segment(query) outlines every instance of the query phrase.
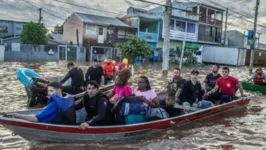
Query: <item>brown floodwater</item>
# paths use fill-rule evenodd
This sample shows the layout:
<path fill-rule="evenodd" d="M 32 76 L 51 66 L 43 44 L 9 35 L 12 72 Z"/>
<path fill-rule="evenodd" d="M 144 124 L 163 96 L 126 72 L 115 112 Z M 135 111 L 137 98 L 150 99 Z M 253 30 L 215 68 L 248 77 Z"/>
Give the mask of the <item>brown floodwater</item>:
<path fill-rule="evenodd" d="M 15 149 L 22 150 L 26 149 L 35 150 L 66 150 L 75 149 L 79 150 L 94 149 L 98 150 L 117 149 L 121 150 L 142 149 L 162 150 L 167 149 L 177 150 L 182 149 L 200 149 L 204 150 L 211 149 L 222 149 L 226 150 L 235 149 L 246 149 L 251 150 L 266 149 L 266 109 L 259 110 L 255 109 L 257 105 L 263 108 L 266 106 L 265 97 L 255 93 L 256 96 L 251 101 L 246 109 L 227 112 L 210 118 L 204 119 L 170 130 L 166 130 L 138 140 L 130 141 L 108 142 L 103 141 L 101 142 L 70 143 L 51 143 L 29 142 L 16 135 L 12 135 L 12 132 L 6 129 L 0 125 L 0 149 Z M 16 78 L 15 72 L 19 68 L 31 68 L 38 72 L 41 76 L 45 78 L 64 75 L 67 71 L 64 62 L 51 62 L 47 63 L 4 63 L 0 64 L 0 111 L 5 111 L 26 110 L 26 94 L 22 85 Z M 160 64 L 155 64 L 144 67 L 138 66 L 135 67 L 135 74 L 132 78 L 131 81 L 133 88 L 136 84 L 136 80 L 139 75 L 146 75 L 149 77 L 152 87 L 158 92 L 164 90 L 168 79 L 171 77 L 171 72 L 167 75 L 163 75 L 160 70 Z M 240 79 L 245 79 L 247 72 L 247 68 L 232 68 L 230 74 Z M 201 74 L 200 76 L 201 81 L 210 70 L 210 66 L 194 66 L 193 68 L 199 69 Z M 183 75 L 187 77 L 191 68 L 183 68 Z M 87 67 L 85 64 L 79 64 L 85 71 Z"/>

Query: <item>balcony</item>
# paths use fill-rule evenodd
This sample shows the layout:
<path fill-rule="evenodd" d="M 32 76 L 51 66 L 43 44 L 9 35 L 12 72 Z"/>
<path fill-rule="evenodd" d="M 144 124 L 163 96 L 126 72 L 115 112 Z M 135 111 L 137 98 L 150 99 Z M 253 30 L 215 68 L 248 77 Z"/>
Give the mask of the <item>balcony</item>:
<path fill-rule="evenodd" d="M 199 20 L 200 22 L 212 25 L 221 26 L 222 26 L 222 21 L 208 17 L 200 17 Z"/>
<path fill-rule="evenodd" d="M 156 33 L 142 32 L 138 32 L 137 34 L 139 38 L 144 40 L 148 42 L 158 42 L 158 34 Z"/>
<path fill-rule="evenodd" d="M 182 40 L 188 41 L 195 42 L 197 41 L 197 37 L 196 33 L 191 33 L 178 31 L 170 30 L 170 39 L 175 40 L 179 40 L 184 41 Z"/>

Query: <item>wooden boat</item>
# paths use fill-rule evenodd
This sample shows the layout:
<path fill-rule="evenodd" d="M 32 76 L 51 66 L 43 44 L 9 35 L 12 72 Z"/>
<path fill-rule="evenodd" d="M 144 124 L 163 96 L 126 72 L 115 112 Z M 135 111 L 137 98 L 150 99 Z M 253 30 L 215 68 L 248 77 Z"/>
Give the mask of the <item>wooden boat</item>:
<path fill-rule="evenodd" d="M 179 116 L 156 121 L 146 122 L 137 124 L 127 125 L 101 126 L 91 126 L 84 130 L 79 129 L 79 126 L 74 125 L 72 126 L 41 123 L 34 123 L 18 119 L 0 116 L 0 123 L 6 128 L 12 131 L 15 135 L 19 135 L 23 138 L 29 141 L 40 141 L 63 142 L 87 141 L 96 140 L 120 140 L 137 139 L 151 134 L 157 132 L 167 129 L 179 126 L 197 120 L 215 115 L 231 110 L 245 107 L 250 101 L 250 96 L 245 98 L 241 98 L 232 102 L 220 105 L 206 109 L 201 109 L 201 110 Z M 22 111 L 16 112 L 23 114 L 35 114 L 41 110 L 29 110 L 27 111 Z"/>
<path fill-rule="evenodd" d="M 253 92 L 259 92 L 263 94 L 264 95 L 266 95 L 266 86 L 264 86 L 254 85 L 253 83 L 249 82 L 243 82 L 245 81 L 241 82 L 241 84 L 244 90 L 250 91 Z"/>

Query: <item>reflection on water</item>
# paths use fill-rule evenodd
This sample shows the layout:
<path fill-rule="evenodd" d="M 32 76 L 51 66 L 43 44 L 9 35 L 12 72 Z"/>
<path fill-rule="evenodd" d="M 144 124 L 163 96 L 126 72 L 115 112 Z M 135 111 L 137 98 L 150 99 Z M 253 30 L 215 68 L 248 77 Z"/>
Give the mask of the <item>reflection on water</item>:
<path fill-rule="evenodd" d="M 264 133 L 266 133 L 266 123 L 265 119 L 266 113 L 266 109 L 262 109 L 266 106 L 265 97 L 263 96 L 256 96 L 250 103 L 247 109 L 226 112 L 215 117 L 204 119 L 176 128 L 166 130 L 152 135 L 139 140 L 130 141 L 108 142 L 67 143 L 44 143 L 28 142 L 17 136 L 12 136 L 12 133 L 8 130 L 1 126 L 0 127 L 0 149 L 20 149 L 41 150 L 80 149 L 80 150 L 91 149 L 103 150 L 110 149 L 122 149 L 126 150 L 133 149 L 200 149 L 261 149 L 266 148 L 266 137 Z M 31 68 L 38 72 L 41 76 L 45 78 L 64 75 L 67 71 L 65 62 L 54 63 L 56 62 L 50 62 L 48 63 L 6 63 L 0 64 L 0 111 L 7 111 L 26 109 L 26 94 L 22 85 L 16 78 L 15 73 L 17 69 L 22 67 L 27 68 Z M 168 80 L 171 76 L 171 73 L 167 75 L 163 75 L 159 69 L 161 65 L 157 64 L 153 64 L 146 67 L 138 66 L 135 67 L 135 74 L 130 81 L 133 87 L 136 87 L 136 81 L 139 75 L 144 75 L 148 76 L 152 86 L 158 92 L 164 90 Z M 232 68 L 230 72 L 234 76 L 240 79 L 246 77 L 247 72 L 247 68 Z M 200 71 L 200 79 L 202 80 L 209 71 L 210 67 L 201 67 L 197 67 Z M 191 68 L 183 68 L 183 76 L 188 77 Z M 85 71 L 88 65 L 84 64 L 77 64 Z"/>

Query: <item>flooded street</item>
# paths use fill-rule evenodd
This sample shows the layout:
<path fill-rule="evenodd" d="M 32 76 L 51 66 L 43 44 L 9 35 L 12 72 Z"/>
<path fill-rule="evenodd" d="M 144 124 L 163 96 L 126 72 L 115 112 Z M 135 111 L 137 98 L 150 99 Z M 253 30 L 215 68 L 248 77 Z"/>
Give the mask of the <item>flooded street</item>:
<path fill-rule="evenodd" d="M 0 149 L 15 149 L 22 150 L 26 149 L 35 150 L 66 150 L 75 149 L 79 150 L 94 149 L 98 150 L 115 149 L 122 149 L 126 150 L 133 149 L 152 149 L 156 150 L 169 149 L 200 149 L 204 150 L 211 149 L 223 149 L 227 150 L 232 149 L 246 149 L 251 150 L 266 149 L 266 108 L 260 111 L 253 109 L 256 106 L 266 107 L 266 96 L 259 96 L 257 93 L 246 109 L 227 112 L 214 117 L 204 119 L 176 128 L 170 130 L 166 130 L 148 137 L 138 140 L 133 141 L 103 142 L 71 143 L 62 144 L 56 143 L 46 143 L 28 142 L 20 137 L 12 134 L 10 131 L 0 126 Z M 18 68 L 31 68 L 38 72 L 42 78 L 61 76 L 67 73 L 66 67 L 64 62 L 51 62 L 47 63 L 4 63 L 0 64 L 0 111 L 26 110 L 26 94 L 23 86 L 17 79 L 15 73 Z M 131 80 L 133 88 L 136 84 L 136 80 L 139 75 L 147 75 L 153 88 L 158 92 L 165 89 L 167 81 L 171 76 L 171 71 L 167 78 L 162 74 L 160 68 L 161 65 L 153 64 L 155 65 L 140 69 L 142 70 L 135 69 L 135 74 Z M 248 71 L 246 68 L 232 68 L 230 74 L 240 79 L 245 79 Z M 194 66 L 194 68 L 200 69 L 200 76 L 201 80 L 211 71 L 211 67 Z M 183 69 L 183 76 L 188 77 L 191 67 Z M 78 64 L 85 72 L 87 66 L 83 64 Z"/>

